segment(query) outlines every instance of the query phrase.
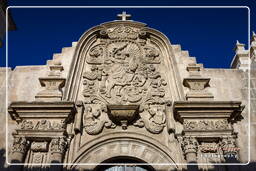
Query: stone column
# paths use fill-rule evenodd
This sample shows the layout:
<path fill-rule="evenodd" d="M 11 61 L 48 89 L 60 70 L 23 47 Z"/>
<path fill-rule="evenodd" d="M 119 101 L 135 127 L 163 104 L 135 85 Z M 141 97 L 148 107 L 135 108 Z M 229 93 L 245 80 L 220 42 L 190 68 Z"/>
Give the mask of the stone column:
<path fill-rule="evenodd" d="M 26 139 L 25 137 L 15 137 L 14 140 L 12 149 L 11 158 L 11 163 L 24 163 L 24 159 L 28 149 L 29 143 Z"/>
<path fill-rule="evenodd" d="M 60 138 L 58 138 L 52 139 L 50 148 L 51 156 L 51 163 L 62 163 L 63 158 L 65 153 L 67 144 L 66 140 L 62 137 Z"/>
<path fill-rule="evenodd" d="M 182 149 L 184 153 L 185 159 L 186 159 L 188 163 L 196 163 L 197 161 L 197 155 L 198 147 L 198 143 L 195 137 L 184 137 L 182 143 L 181 142 Z"/>
<path fill-rule="evenodd" d="M 225 160 L 229 163 L 233 163 L 237 161 L 238 153 L 238 148 L 236 146 L 235 142 L 235 138 L 231 137 L 224 137 L 221 142 L 221 146 Z"/>
<path fill-rule="evenodd" d="M 14 140 L 11 153 L 11 163 L 24 163 L 24 160 L 29 146 L 29 142 L 27 141 L 25 137 L 15 137 Z M 21 171 L 23 167 L 22 165 L 10 165 L 8 169 L 10 171 Z"/>
<path fill-rule="evenodd" d="M 61 171 L 63 166 L 61 165 L 54 165 L 55 164 L 59 164 L 63 163 L 63 158 L 65 154 L 67 145 L 67 143 L 64 137 L 59 137 L 61 138 L 56 138 L 52 139 L 50 146 L 50 152 L 51 156 L 50 158 L 50 162 L 54 164 L 52 165 L 51 164 L 50 171 Z"/>

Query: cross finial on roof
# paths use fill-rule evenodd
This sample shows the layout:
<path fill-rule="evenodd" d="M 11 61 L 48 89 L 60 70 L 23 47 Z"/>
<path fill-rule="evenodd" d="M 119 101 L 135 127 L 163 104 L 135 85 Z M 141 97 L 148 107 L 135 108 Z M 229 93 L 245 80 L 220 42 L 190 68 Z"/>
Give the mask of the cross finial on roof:
<path fill-rule="evenodd" d="M 126 13 L 127 12 L 123 11 L 122 14 L 119 14 L 117 15 L 118 19 L 123 20 L 121 21 L 126 21 L 126 20 L 131 18 L 131 15 Z"/>

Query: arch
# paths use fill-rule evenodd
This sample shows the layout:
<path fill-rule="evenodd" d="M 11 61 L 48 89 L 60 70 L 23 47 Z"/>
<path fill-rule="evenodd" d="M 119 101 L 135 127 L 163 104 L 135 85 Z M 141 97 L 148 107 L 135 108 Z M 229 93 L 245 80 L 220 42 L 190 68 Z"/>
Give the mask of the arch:
<path fill-rule="evenodd" d="M 174 57 L 174 54 L 169 39 L 162 33 L 154 29 L 148 27 L 144 24 L 139 22 L 127 21 L 116 21 L 104 23 L 98 26 L 93 27 L 84 33 L 79 40 L 71 63 L 71 67 L 67 79 L 67 83 L 65 87 L 63 99 L 71 101 L 76 101 L 78 97 L 79 85 L 81 84 L 82 76 L 82 72 L 84 71 L 85 63 L 85 55 L 88 51 L 91 46 L 96 40 L 102 30 L 114 27 L 117 25 L 121 25 L 128 26 L 142 30 L 146 32 L 150 37 L 151 41 L 155 43 L 161 50 L 163 54 L 164 58 L 164 62 L 168 67 L 168 81 L 171 93 L 171 99 L 180 99 L 180 100 L 184 99 L 184 95 L 182 89 L 181 81 L 177 75 L 178 71 Z"/>
<path fill-rule="evenodd" d="M 112 158 L 105 160 L 107 161 L 103 161 L 103 163 L 113 163 L 113 165 L 101 165 L 95 166 L 97 167 L 93 170 L 96 171 L 100 171 L 108 169 L 114 167 L 118 167 L 119 165 L 118 166 L 114 164 L 117 163 L 121 165 L 119 166 L 123 166 L 125 165 L 126 167 L 126 163 L 128 167 L 131 166 L 129 167 L 133 167 L 135 166 L 142 169 L 145 169 L 145 171 L 155 171 L 155 170 L 152 166 L 148 164 L 149 165 L 143 165 L 147 162 L 141 160 L 141 159 L 129 157 L 127 156 L 122 156 L 118 157 Z M 123 165 L 122 164 L 123 162 Z"/>
<path fill-rule="evenodd" d="M 85 169 L 95 169 L 99 163 L 104 164 L 110 164 L 103 161 L 108 161 L 112 159 L 123 157 L 137 159 L 144 162 L 152 165 L 153 169 L 158 170 L 175 170 L 179 167 L 171 156 L 172 152 L 165 146 L 158 141 L 152 138 L 138 133 L 126 132 L 117 132 L 113 133 L 106 134 L 101 136 L 95 140 L 83 145 L 78 151 L 76 156 L 72 163 L 75 163 L 71 167 L 72 169 L 76 169 L 80 168 Z M 89 163 L 91 165 L 85 165 Z"/>

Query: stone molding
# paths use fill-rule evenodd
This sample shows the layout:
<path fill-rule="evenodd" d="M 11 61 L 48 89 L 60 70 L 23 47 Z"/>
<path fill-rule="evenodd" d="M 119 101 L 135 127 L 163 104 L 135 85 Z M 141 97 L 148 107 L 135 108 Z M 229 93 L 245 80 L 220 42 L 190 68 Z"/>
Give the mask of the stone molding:
<path fill-rule="evenodd" d="M 189 76 L 188 78 L 184 78 L 183 83 L 184 86 L 188 88 L 189 88 L 189 92 L 187 92 L 186 96 L 186 100 L 191 101 L 198 101 L 207 100 L 211 100 L 215 97 L 210 93 L 205 89 L 210 86 L 209 85 L 210 78 L 202 78 L 200 70 L 201 72 L 202 65 L 200 64 L 189 64 L 187 67 L 187 71 L 189 72 Z"/>
<path fill-rule="evenodd" d="M 31 158 L 31 162 L 39 163 L 43 162 L 47 162 L 47 160 L 43 160 L 43 156 L 47 155 L 48 152 L 57 153 L 52 156 L 51 161 L 56 162 L 56 160 L 61 163 L 67 147 L 66 138 L 68 135 L 66 128 L 69 123 L 73 121 L 74 115 L 76 111 L 75 106 L 73 102 L 67 102 L 63 101 L 55 102 L 42 102 L 37 101 L 33 102 L 14 102 L 10 104 L 9 111 L 12 119 L 18 123 L 14 134 L 14 141 L 13 150 L 12 161 L 18 161 L 23 164 L 24 158 L 27 150 L 30 150 L 34 153 L 29 153 Z M 22 155 L 16 153 L 18 152 L 22 153 Z M 56 137 L 62 137 L 57 139 Z"/>
<path fill-rule="evenodd" d="M 224 154 L 228 152 L 228 150 L 236 150 L 235 139 L 235 134 L 233 128 L 233 124 L 238 121 L 242 118 L 241 113 L 244 107 L 241 104 L 241 102 L 227 101 L 204 101 L 200 102 L 196 101 L 175 101 L 174 104 L 174 115 L 175 119 L 183 125 L 183 140 L 181 142 L 182 147 L 186 160 L 189 156 L 186 156 L 187 152 L 192 152 L 196 153 L 198 146 L 204 146 L 211 142 L 217 142 L 216 146 L 220 146 Z M 199 149 L 205 151 L 203 152 L 208 152 L 204 147 Z M 190 159 L 195 157 L 195 155 L 190 155 Z M 217 151 L 210 151 L 213 153 L 217 153 Z M 201 141 L 196 141 L 196 139 Z"/>

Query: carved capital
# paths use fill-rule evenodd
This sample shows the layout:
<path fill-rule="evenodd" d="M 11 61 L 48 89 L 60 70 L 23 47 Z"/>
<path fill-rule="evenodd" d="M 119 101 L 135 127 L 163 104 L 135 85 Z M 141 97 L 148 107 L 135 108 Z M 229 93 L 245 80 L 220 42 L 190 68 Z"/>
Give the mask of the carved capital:
<path fill-rule="evenodd" d="M 65 138 L 61 137 L 63 138 L 58 138 L 52 139 L 50 147 L 50 151 L 53 153 L 59 153 L 64 154 L 64 153 L 66 150 L 68 144 Z"/>
<path fill-rule="evenodd" d="M 18 137 L 14 138 L 14 140 L 12 148 L 12 153 L 19 152 L 19 153 L 23 153 L 23 154 L 27 152 L 29 145 L 29 141 L 27 141 L 25 137 Z"/>
<path fill-rule="evenodd" d="M 233 137 L 223 137 L 222 141 L 221 141 L 220 145 L 222 149 L 224 156 L 227 155 L 234 155 L 234 156 L 238 154 L 239 148 L 236 147 L 235 138 Z"/>
<path fill-rule="evenodd" d="M 196 157 L 197 155 L 198 147 L 198 143 L 195 137 L 184 137 L 182 142 L 181 145 L 183 151 L 186 159 L 189 160 L 188 158 L 188 154 L 190 153 L 194 153 Z"/>

